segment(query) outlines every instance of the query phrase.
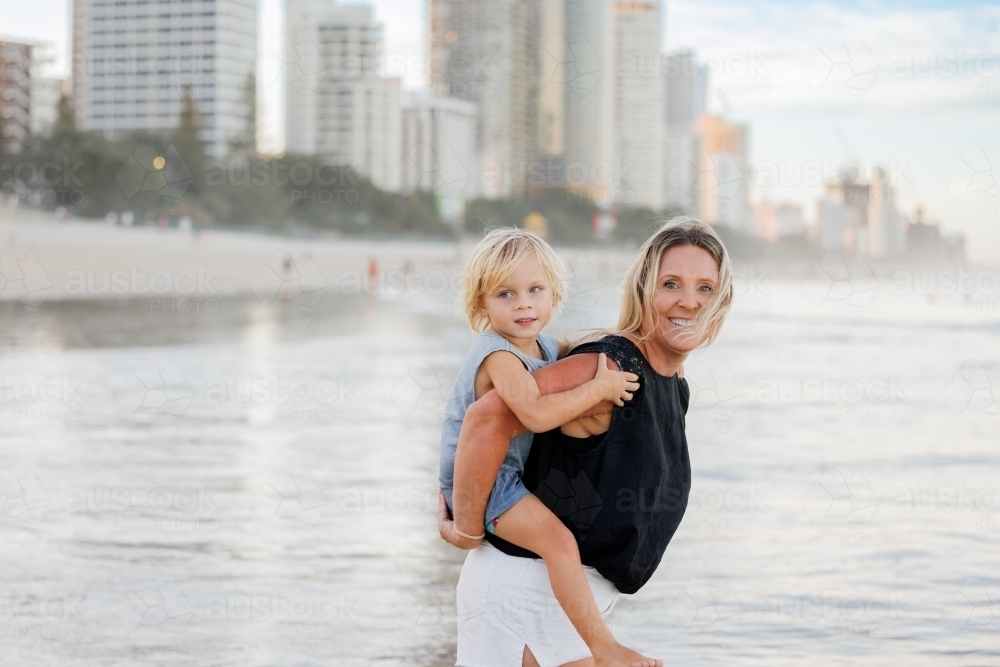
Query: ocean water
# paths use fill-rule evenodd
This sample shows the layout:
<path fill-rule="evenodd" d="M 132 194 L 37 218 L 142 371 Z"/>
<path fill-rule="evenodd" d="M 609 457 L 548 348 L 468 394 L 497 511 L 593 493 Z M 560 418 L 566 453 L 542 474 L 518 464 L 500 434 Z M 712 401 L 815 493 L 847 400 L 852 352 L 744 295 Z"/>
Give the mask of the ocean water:
<path fill-rule="evenodd" d="M 441 542 L 436 533 L 436 474 L 441 409 L 471 336 L 449 312 L 448 297 L 329 295 L 316 304 L 236 298 L 168 304 L 144 300 L 0 306 L 0 663 L 15 665 L 451 665 L 455 654 L 455 585 L 465 554 Z M 716 345 L 691 357 L 685 369 L 694 394 L 687 429 L 694 476 L 689 510 L 653 579 L 636 595 L 623 597 L 610 623 L 621 641 L 675 665 L 1000 665 L 1000 317 L 988 304 L 995 294 L 960 297 L 921 294 L 884 280 L 880 283 L 753 275 L 742 269 L 735 309 Z M 571 334 L 585 326 L 613 326 L 617 309 L 616 266 L 602 266 L 577 283 L 553 331 Z"/>

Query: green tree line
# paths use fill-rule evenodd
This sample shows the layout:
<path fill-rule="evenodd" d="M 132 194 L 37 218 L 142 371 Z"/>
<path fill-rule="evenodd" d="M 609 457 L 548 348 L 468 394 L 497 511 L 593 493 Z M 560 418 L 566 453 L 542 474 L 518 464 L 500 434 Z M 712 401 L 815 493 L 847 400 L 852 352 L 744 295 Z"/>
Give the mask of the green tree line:
<path fill-rule="evenodd" d="M 0 188 L 31 205 L 52 210 L 62 205 L 73 215 L 95 219 L 130 211 L 136 224 L 154 224 L 186 217 L 199 225 L 283 231 L 293 226 L 365 236 L 406 235 L 447 237 L 458 231 L 440 215 L 433 193 L 419 191 L 406 195 L 381 190 L 349 167 L 329 164 L 315 156 L 288 154 L 275 157 L 259 154 L 256 142 L 256 82 L 251 74 L 244 87 L 245 129 L 228 144 L 225 157 L 211 158 L 201 137 L 201 120 L 190 90 L 185 87 L 177 127 L 167 132 L 136 132 L 116 139 L 77 129 L 70 100 L 64 96 L 59 102 L 57 120 L 47 136 L 29 136 L 20 152 L 13 155 L 0 140 Z M 460 228 L 475 234 L 494 226 L 524 226 L 529 214 L 543 215 L 548 239 L 565 245 L 594 243 L 591 220 L 600 209 L 593 201 L 563 189 L 544 189 L 517 198 L 467 201 Z M 642 243 L 655 230 L 658 221 L 676 212 L 630 208 L 616 209 L 617 227 L 602 241 Z M 754 255 L 766 252 L 762 242 L 721 228 L 733 246 Z"/>

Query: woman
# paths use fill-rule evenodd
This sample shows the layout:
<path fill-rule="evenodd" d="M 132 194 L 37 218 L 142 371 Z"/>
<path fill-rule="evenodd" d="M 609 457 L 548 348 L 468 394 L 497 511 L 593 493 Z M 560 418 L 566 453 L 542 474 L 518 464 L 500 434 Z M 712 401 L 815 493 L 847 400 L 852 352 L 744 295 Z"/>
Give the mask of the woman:
<path fill-rule="evenodd" d="M 643 245 L 625 276 L 617 333 L 578 347 L 567 357 L 533 373 L 541 393 L 563 392 L 594 378 L 599 353 L 605 352 L 618 368 L 640 375 L 640 388 L 623 408 L 606 402 L 556 430 L 536 435 L 524 474 L 524 484 L 560 517 L 576 538 L 586 573 L 603 615 L 610 614 L 620 592 L 634 593 L 652 576 L 685 511 L 690 487 L 690 465 L 683 424 L 690 394 L 683 376 L 683 362 L 691 351 L 716 339 L 732 302 L 731 265 L 723 244 L 709 226 L 690 217 L 669 221 Z M 487 544 L 460 535 L 479 535 L 489 495 L 511 437 L 526 430 L 493 391 L 473 403 L 465 416 L 455 462 L 454 522 L 443 508 L 440 517 L 441 537 L 455 546 L 471 549 L 458 584 L 458 665 L 469 667 L 507 667 L 511 665 L 583 667 L 594 666 L 591 656 L 553 597 L 544 564 L 537 557 L 491 535 Z"/>

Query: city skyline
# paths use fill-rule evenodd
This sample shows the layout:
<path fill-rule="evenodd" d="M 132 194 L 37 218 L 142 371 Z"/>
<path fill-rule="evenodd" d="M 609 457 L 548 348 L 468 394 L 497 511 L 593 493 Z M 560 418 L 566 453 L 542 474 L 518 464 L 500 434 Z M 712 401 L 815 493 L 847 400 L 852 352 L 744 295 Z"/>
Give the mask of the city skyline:
<path fill-rule="evenodd" d="M 787 2 L 747 6 L 721 2 L 706 4 L 667 2 L 664 21 L 664 51 L 690 47 L 709 70 L 708 111 L 750 126 L 748 154 L 754 202 L 802 204 L 807 220 L 815 222 L 817 200 L 842 165 L 854 160 L 867 178 L 879 164 L 885 167 L 896 191 L 901 212 L 908 216 L 921 203 L 928 219 L 940 221 L 945 231 L 967 234 L 970 259 L 986 260 L 1000 256 L 1000 132 L 994 119 L 1000 103 L 1000 58 L 991 42 L 1000 23 L 1000 8 L 965 3 L 944 8 L 926 2 L 915 8 L 899 4 L 813 3 L 791 13 Z M 426 47 L 425 6 L 421 3 L 380 0 L 372 2 L 377 20 L 385 25 L 387 76 L 400 76 L 408 89 L 420 88 L 422 73 L 418 57 Z M 275 81 L 273 47 L 284 19 L 280 2 L 261 0 L 259 41 L 263 146 L 277 149 L 283 122 L 276 110 L 281 85 Z M 31 6 L 5 8 L 5 35 L 55 43 L 64 64 L 68 37 L 68 1 L 43 0 Z"/>

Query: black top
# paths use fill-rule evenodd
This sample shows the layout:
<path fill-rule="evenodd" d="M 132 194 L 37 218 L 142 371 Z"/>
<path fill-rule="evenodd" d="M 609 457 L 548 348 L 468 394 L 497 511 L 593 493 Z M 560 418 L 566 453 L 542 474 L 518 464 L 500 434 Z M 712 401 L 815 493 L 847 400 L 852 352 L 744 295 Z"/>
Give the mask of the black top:
<path fill-rule="evenodd" d="M 685 419 L 690 393 L 685 379 L 657 374 L 633 342 L 620 336 L 611 336 L 576 347 L 570 354 L 605 352 L 621 369 L 639 375 L 640 388 L 624 407 L 614 407 L 608 432 L 584 439 L 565 436 L 558 429 L 535 435 L 523 478 L 526 487 L 556 514 L 577 538 L 583 564 L 594 567 L 623 593 L 633 594 L 647 582 L 657 567 L 686 510 L 691 480 L 690 460 L 685 435 Z M 514 556 L 538 558 L 535 554 L 488 533 L 487 538 L 497 549 Z"/>

